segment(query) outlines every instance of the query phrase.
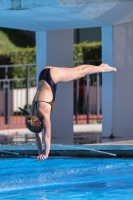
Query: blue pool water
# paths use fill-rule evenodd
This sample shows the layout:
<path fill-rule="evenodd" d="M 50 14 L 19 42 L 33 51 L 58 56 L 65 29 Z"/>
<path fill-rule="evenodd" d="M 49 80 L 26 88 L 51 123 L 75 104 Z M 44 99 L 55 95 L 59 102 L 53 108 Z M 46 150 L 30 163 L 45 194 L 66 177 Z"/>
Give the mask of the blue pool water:
<path fill-rule="evenodd" d="M 82 200 L 80 199 L 87 200 L 120 200 L 118 199 L 124 200 L 133 199 L 133 159 L 106 159 L 74 158 L 50 158 L 46 160 L 41 162 L 37 162 L 35 158 L 11 158 L 9 159 L 0 159 L 0 199 L 5 200 L 46 200 Z"/>

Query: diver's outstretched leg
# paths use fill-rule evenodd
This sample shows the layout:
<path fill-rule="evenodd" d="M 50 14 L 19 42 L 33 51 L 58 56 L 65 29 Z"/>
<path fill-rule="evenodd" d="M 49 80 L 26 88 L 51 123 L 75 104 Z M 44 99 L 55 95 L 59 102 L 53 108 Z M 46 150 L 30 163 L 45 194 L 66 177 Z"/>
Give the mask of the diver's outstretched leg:
<path fill-rule="evenodd" d="M 76 67 L 72 68 L 65 68 L 61 67 L 63 68 L 57 67 L 49 67 L 52 69 L 50 70 L 51 76 L 52 78 L 55 83 L 62 82 L 66 82 L 81 78 L 88 74 L 101 73 L 105 72 L 109 72 L 116 71 L 116 68 L 112 67 L 111 67 L 107 64 L 102 64 L 98 66 L 90 65 L 80 65 Z"/>

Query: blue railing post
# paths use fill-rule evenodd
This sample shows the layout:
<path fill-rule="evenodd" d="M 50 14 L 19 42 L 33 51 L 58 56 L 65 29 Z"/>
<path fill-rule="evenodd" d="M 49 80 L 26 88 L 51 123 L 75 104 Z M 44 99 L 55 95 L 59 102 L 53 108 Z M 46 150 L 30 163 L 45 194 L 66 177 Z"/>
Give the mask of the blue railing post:
<path fill-rule="evenodd" d="M 98 123 L 99 121 L 100 117 L 99 119 L 100 115 L 100 84 L 99 73 L 97 73 L 97 119 Z"/>
<path fill-rule="evenodd" d="M 26 108 L 29 109 L 29 66 L 26 66 Z"/>

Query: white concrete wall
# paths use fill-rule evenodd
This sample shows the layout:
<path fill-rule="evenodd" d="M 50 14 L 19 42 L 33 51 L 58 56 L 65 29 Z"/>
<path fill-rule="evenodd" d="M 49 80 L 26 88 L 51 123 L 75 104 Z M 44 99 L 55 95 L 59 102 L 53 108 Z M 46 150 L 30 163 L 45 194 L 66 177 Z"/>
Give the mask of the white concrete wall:
<path fill-rule="evenodd" d="M 24 106 L 25 106 L 27 102 L 26 101 L 26 89 L 24 88 L 22 89 L 16 89 L 12 90 L 13 94 L 13 111 L 15 111 L 19 110 L 18 107 L 20 107 L 24 108 Z M 31 105 L 32 103 L 32 101 L 36 91 L 36 88 L 34 87 L 30 88 L 28 90 L 28 104 Z"/>
<path fill-rule="evenodd" d="M 59 30 L 61 31 L 40 32 L 36 32 L 36 36 L 37 58 L 37 76 L 38 76 L 41 69 L 48 65 L 63 67 L 73 67 L 73 31 L 71 30 Z M 52 143 L 62 143 L 64 144 L 73 143 L 73 84 L 74 83 L 70 82 L 68 83 L 64 83 L 58 84 L 54 111 L 51 113 L 52 129 Z"/>
<path fill-rule="evenodd" d="M 115 67 L 117 68 L 118 72 L 114 74 L 114 83 L 113 112 L 113 134 L 116 136 L 120 136 L 126 138 L 133 138 L 133 87 L 133 36 L 133 22 L 129 22 L 131 23 L 120 24 L 122 25 L 117 25 L 113 27 L 113 62 Z"/>
<path fill-rule="evenodd" d="M 5 96 L 5 90 L 1 91 L 0 92 L 0 115 L 5 115 L 5 108 L 6 104 L 5 106 L 6 101 Z M 11 89 L 9 93 L 10 99 L 9 100 L 10 104 L 9 109 L 10 109 L 10 113 L 14 112 L 13 111 L 13 102 L 14 104 L 13 99 L 13 92 Z"/>

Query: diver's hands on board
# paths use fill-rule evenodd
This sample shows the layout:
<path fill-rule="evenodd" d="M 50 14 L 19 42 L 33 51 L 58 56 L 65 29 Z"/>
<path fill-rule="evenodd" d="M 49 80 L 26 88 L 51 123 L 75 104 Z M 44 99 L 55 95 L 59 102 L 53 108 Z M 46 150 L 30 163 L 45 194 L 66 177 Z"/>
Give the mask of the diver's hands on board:
<path fill-rule="evenodd" d="M 117 69 L 113 67 L 111 67 L 107 64 L 106 63 L 102 63 L 100 66 L 102 71 L 100 72 L 110 72 L 117 71 Z"/>
<path fill-rule="evenodd" d="M 44 154 L 40 154 L 37 158 L 38 162 L 39 161 L 46 159 L 48 158 L 46 157 L 49 157 Z"/>

